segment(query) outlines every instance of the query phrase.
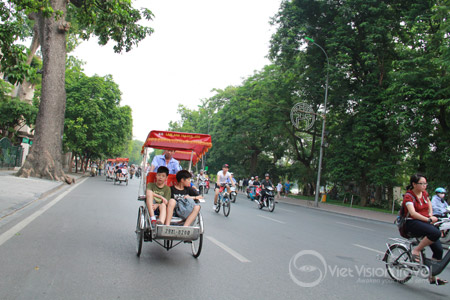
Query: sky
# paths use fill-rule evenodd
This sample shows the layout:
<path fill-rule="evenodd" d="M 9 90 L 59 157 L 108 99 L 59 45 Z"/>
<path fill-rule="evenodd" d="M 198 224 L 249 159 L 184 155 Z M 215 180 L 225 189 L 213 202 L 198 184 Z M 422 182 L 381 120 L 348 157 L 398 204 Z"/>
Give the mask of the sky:
<path fill-rule="evenodd" d="M 150 130 L 167 130 L 170 121 L 177 121 L 181 119 L 177 111 L 179 103 L 196 110 L 201 101 L 214 95 L 213 89 L 223 89 L 231 85 L 241 85 L 243 80 L 270 63 L 266 57 L 268 53 L 271 35 L 275 32 L 275 28 L 269 24 L 270 20 L 278 11 L 281 0 L 170 0 L 134 0 L 134 7 L 145 7 L 151 10 L 155 16 L 153 20 L 145 24 L 153 28 L 155 32 L 128 53 L 115 54 L 111 44 L 99 46 L 95 38 L 81 44 L 72 54 L 85 62 L 84 71 L 89 77 L 95 74 L 102 76 L 111 74 L 122 92 L 121 105 L 131 106 L 133 121 L 133 138 L 144 142 Z"/>

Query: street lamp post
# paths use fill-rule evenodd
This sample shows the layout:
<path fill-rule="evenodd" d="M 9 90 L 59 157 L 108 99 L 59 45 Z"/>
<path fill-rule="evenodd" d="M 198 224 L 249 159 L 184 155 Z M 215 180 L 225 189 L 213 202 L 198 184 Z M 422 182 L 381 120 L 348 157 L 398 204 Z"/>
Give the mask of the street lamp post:
<path fill-rule="evenodd" d="M 307 37 L 305 37 L 305 39 L 311 42 L 322 50 L 326 57 L 327 62 L 327 66 L 326 85 L 325 91 L 324 110 L 323 121 L 321 137 L 321 142 L 319 160 L 318 171 L 316 188 L 315 197 L 315 206 L 318 207 L 318 203 L 320 188 L 321 171 L 322 165 L 323 152 L 324 142 L 325 129 L 326 117 L 327 99 L 328 91 L 328 82 L 329 64 L 329 60 L 326 51 L 311 38 Z"/>

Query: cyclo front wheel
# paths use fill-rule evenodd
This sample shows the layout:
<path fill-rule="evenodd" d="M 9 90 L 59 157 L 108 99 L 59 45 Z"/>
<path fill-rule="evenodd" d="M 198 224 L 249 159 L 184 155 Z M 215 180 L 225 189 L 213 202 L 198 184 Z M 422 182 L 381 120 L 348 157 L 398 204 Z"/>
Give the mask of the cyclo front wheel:
<path fill-rule="evenodd" d="M 392 244 L 386 252 L 385 256 L 386 268 L 389 275 L 394 281 L 398 282 L 403 284 L 410 280 L 412 276 L 411 271 L 408 266 L 403 263 L 405 262 L 412 263 L 412 258 L 410 253 L 405 246 L 398 244 Z"/>
<path fill-rule="evenodd" d="M 223 212 L 226 217 L 228 217 L 228 216 L 230 212 L 231 202 L 229 198 L 228 197 L 224 197 L 223 202 Z"/>
<path fill-rule="evenodd" d="M 200 234 L 198 239 L 194 241 L 191 242 L 191 247 L 193 255 L 196 258 L 198 258 L 200 254 L 202 249 L 203 239 L 203 229 L 204 231 L 203 224 L 203 219 L 201 213 L 198 214 L 195 224 L 194 225 L 194 226 L 198 226 L 200 229 Z"/>
<path fill-rule="evenodd" d="M 135 234 L 136 232 L 136 237 L 137 245 L 136 243 L 137 256 L 139 257 L 141 253 L 144 236 L 145 224 L 144 207 L 140 206 L 138 211 L 138 215 Z"/>

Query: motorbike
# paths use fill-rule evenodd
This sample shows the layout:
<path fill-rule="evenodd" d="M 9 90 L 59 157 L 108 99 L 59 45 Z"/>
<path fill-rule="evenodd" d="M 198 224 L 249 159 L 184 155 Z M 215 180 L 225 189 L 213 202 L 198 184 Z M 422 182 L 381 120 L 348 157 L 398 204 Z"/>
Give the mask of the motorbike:
<path fill-rule="evenodd" d="M 90 175 L 93 177 L 97 175 L 97 167 L 95 166 L 91 166 Z"/>
<path fill-rule="evenodd" d="M 205 193 L 208 194 L 210 186 L 210 181 L 208 180 L 206 180 L 206 186 Z"/>
<path fill-rule="evenodd" d="M 258 184 L 257 186 L 250 186 L 248 189 L 247 193 L 247 197 L 252 201 L 259 201 L 260 196 L 261 192 L 261 188 Z"/>
<path fill-rule="evenodd" d="M 273 212 L 275 207 L 274 190 L 274 188 L 270 186 L 264 187 L 264 189 L 265 195 L 258 201 L 258 205 L 259 209 L 262 209 L 263 207 L 267 207 L 270 212 Z"/>
<path fill-rule="evenodd" d="M 141 168 L 138 168 L 135 175 L 138 179 L 141 175 Z"/>
<path fill-rule="evenodd" d="M 439 220 L 435 225 L 442 233 L 440 240 L 442 244 L 450 244 L 450 219 L 449 221 L 450 215 L 450 207 L 447 207 L 447 211 L 445 216 L 443 217 L 438 218 Z"/>
<path fill-rule="evenodd" d="M 206 192 L 207 188 L 206 187 L 206 181 L 201 181 L 198 183 L 199 187 L 199 191 L 200 195 L 202 195 L 203 196 Z"/>
<path fill-rule="evenodd" d="M 231 193 L 230 191 L 230 198 L 231 202 L 235 203 L 235 202 L 237 198 L 236 186 L 233 187 L 232 185 L 230 188 Z"/>

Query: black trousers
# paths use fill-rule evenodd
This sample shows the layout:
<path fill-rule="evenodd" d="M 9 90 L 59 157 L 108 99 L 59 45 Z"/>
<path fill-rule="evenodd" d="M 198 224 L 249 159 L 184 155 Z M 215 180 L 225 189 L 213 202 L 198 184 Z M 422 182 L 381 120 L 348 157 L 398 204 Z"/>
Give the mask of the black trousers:
<path fill-rule="evenodd" d="M 438 228 L 428 223 L 418 220 L 407 220 L 405 226 L 407 231 L 414 237 L 419 237 L 426 236 L 430 240 L 434 242 L 430 246 L 433 253 L 433 258 L 437 260 L 441 260 L 443 255 L 443 250 L 442 245 L 440 241 L 441 233 Z"/>

